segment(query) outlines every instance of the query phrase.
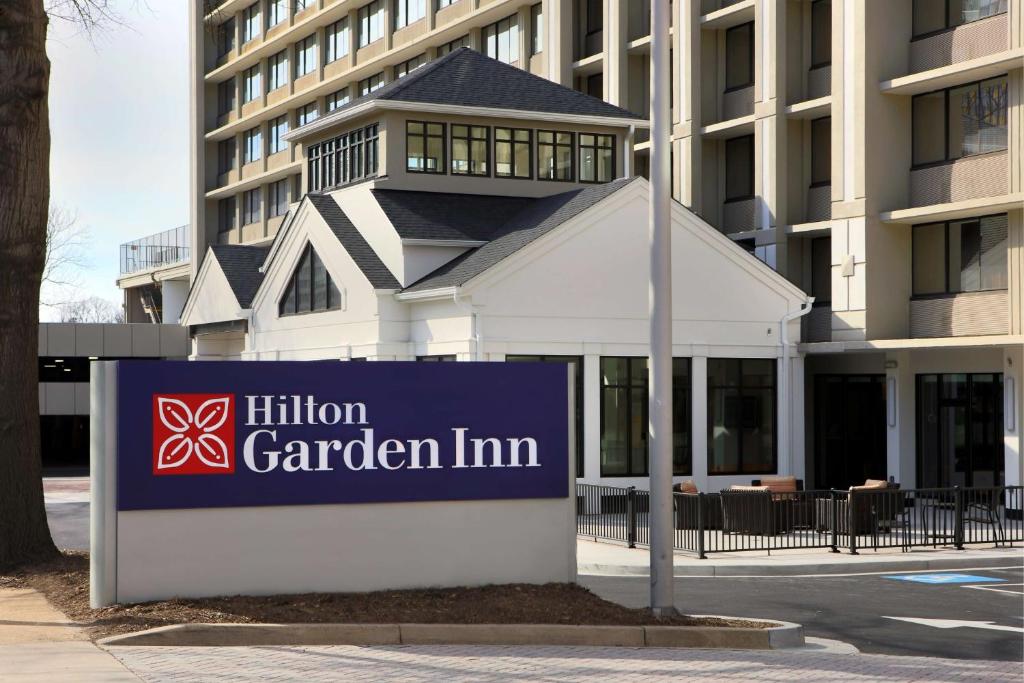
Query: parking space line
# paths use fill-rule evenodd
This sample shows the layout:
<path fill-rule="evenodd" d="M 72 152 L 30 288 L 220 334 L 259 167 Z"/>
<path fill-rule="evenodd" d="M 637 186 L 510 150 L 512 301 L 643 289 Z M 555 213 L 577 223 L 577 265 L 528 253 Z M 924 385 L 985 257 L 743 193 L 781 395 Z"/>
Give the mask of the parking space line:
<path fill-rule="evenodd" d="M 1015 596 L 1020 596 L 1024 595 L 1024 583 L 1018 584 L 1000 584 L 999 588 L 995 587 L 982 585 L 965 585 L 961 587 L 965 588 L 989 591 L 1009 594 Z M 1015 591 L 1011 590 L 1003 590 L 1006 588 L 1016 587 L 1014 586 L 1020 587 L 1020 590 Z"/>

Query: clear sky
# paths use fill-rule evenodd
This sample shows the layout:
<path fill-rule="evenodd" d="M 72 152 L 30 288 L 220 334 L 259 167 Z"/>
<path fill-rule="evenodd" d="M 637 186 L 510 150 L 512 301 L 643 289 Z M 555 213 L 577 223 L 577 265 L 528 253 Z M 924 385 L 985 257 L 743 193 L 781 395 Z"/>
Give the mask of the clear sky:
<path fill-rule="evenodd" d="M 111 26 L 91 38 L 76 27 L 57 21 L 51 23 L 47 49 L 51 64 L 50 99 L 51 147 L 51 201 L 78 215 L 79 224 L 88 228 L 92 237 L 87 254 L 89 265 L 80 275 L 81 287 L 75 298 L 96 295 L 119 303 L 122 295 L 114 283 L 118 275 L 118 244 L 188 222 L 188 64 L 187 3 L 180 0 L 151 0 L 148 4 L 119 0 L 121 15 L 127 26 Z M 54 311 L 40 309 L 44 320 L 53 319 Z"/>

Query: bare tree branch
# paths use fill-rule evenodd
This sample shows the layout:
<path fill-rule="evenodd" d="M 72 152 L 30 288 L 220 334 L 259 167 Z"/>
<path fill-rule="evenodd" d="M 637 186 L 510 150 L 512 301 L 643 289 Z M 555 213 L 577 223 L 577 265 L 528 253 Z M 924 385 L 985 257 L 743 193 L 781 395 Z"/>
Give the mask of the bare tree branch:
<path fill-rule="evenodd" d="M 121 306 L 100 297 L 92 296 L 81 300 L 64 303 L 58 306 L 59 322 L 78 323 L 124 323 L 124 313 Z"/>
<path fill-rule="evenodd" d="M 81 273 L 91 266 L 86 254 L 86 250 L 91 241 L 91 235 L 88 229 L 79 225 L 77 215 L 73 212 L 61 206 L 51 205 L 48 213 L 45 258 L 45 263 L 41 278 L 40 303 L 45 306 L 57 306 L 70 300 L 67 291 L 81 286 Z"/>

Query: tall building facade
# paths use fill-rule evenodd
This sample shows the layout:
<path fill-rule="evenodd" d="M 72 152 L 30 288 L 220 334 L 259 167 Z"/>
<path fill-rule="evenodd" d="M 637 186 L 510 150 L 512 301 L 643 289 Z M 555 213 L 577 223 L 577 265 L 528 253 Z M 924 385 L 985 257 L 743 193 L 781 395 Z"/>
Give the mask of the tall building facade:
<path fill-rule="evenodd" d="M 804 475 L 810 487 L 846 486 L 858 479 L 892 477 L 906 486 L 1020 484 L 1024 342 L 1024 7 L 1021 0 L 696 0 L 672 4 L 673 191 L 678 200 L 817 299 L 792 362 L 804 371 L 805 413 L 792 418 L 808 444 Z M 646 0 L 232 0 L 193 6 L 191 42 L 193 72 L 191 266 L 194 278 L 209 244 L 268 244 L 302 192 L 302 151 L 286 141 L 285 134 L 462 45 L 646 116 L 649 98 L 650 5 Z M 650 143 L 644 130 L 636 130 L 628 171 L 646 174 Z"/>

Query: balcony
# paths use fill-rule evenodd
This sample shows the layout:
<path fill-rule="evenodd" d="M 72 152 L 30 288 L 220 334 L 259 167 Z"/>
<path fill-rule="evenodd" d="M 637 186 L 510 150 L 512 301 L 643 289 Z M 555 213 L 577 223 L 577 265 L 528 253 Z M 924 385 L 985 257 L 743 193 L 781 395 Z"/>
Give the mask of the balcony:
<path fill-rule="evenodd" d="M 997 335 L 1007 334 L 1009 330 L 1009 315 L 1008 290 L 997 290 L 915 297 L 910 302 L 910 333 L 912 338 L 930 338 Z"/>
<path fill-rule="evenodd" d="M 914 39 L 910 46 L 910 73 L 916 73 L 964 62 L 994 54 L 1009 49 L 1009 20 L 1004 6 L 1004 13 L 973 21 L 933 34 Z"/>
<path fill-rule="evenodd" d="M 187 263 L 190 258 L 189 235 L 189 225 L 184 225 L 157 233 L 120 245 L 120 275 L 123 276 L 143 271 Z"/>
<path fill-rule="evenodd" d="M 1009 163 L 1007 150 L 986 153 L 963 157 L 959 159 L 930 165 L 910 170 L 910 208 L 1006 195 L 1009 188 Z"/>

